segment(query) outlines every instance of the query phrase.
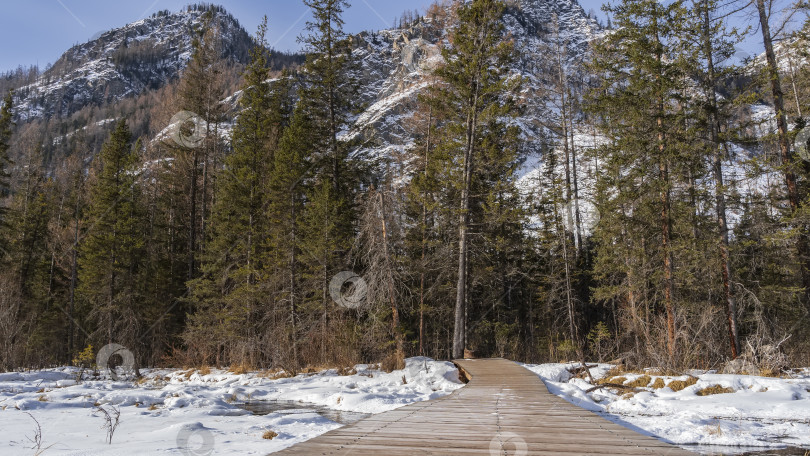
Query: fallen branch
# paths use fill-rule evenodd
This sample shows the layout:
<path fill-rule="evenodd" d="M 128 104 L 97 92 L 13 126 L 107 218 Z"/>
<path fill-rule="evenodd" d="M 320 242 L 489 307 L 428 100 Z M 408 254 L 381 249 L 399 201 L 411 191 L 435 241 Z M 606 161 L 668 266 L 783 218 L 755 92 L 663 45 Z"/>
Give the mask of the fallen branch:
<path fill-rule="evenodd" d="M 569 368 L 567 369 L 570 374 L 575 376 L 590 369 L 598 367 L 599 366 L 595 364 L 593 365 L 584 365 L 576 367 Z"/>
<path fill-rule="evenodd" d="M 626 390 L 631 390 L 635 392 L 640 391 L 637 388 L 615 383 L 606 383 L 593 387 L 585 391 L 586 394 L 604 388 L 616 388 Z"/>

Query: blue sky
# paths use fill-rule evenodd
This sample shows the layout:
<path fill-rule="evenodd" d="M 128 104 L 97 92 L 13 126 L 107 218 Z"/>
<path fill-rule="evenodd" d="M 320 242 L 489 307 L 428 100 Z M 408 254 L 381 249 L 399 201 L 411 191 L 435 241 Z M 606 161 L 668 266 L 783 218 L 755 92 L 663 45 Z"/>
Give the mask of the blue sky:
<path fill-rule="evenodd" d="M 159 10 L 167 9 L 173 11 L 179 10 L 194 0 L 134 0 L 122 1 L 100 0 L 18 0 L 3 2 L 3 13 L 0 19 L 0 71 L 6 71 L 18 66 L 38 63 L 42 67 L 55 61 L 62 53 L 75 44 L 85 42 L 98 33 L 138 20 Z M 267 14 L 269 21 L 269 42 L 281 50 L 298 50 L 296 38 L 300 33 L 307 19 L 307 7 L 299 0 L 206 0 L 211 3 L 221 4 L 239 20 L 249 33 L 254 33 L 262 17 Z M 350 0 L 352 7 L 345 13 L 346 30 L 352 32 L 370 29 L 376 30 L 386 28 L 405 10 L 424 10 L 433 0 Z"/>
<path fill-rule="evenodd" d="M 3 2 L 3 13 L 0 24 L 0 71 L 7 71 L 21 65 L 39 64 L 43 68 L 48 63 L 53 63 L 62 53 L 75 44 L 85 42 L 98 33 L 133 22 L 162 9 L 178 11 L 192 0 L 134 0 L 122 1 L 100 0 L 17 0 Z M 223 5 L 239 20 L 249 33 L 254 33 L 263 15 L 267 15 L 269 19 L 269 42 L 281 50 L 295 50 L 299 48 L 296 38 L 301 32 L 308 17 L 306 8 L 300 0 L 214 0 L 211 2 Z M 433 0 L 350 0 L 352 6 L 345 14 L 346 30 L 352 32 L 388 28 L 404 10 L 424 10 Z M 592 9 L 604 18 L 600 10 L 603 0 L 579 0 L 585 11 Z M 745 46 L 750 53 L 759 53 L 757 42 L 753 40 Z"/>

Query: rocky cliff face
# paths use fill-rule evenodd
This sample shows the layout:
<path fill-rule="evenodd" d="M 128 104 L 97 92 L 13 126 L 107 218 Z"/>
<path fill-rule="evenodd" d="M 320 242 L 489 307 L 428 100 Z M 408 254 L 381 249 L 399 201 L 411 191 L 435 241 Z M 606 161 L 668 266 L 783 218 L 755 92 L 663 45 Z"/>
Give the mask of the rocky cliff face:
<path fill-rule="evenodd" d="M 114 103 L 126 97 L 140 94 L 147 90 L 159 88 L 179 75 L 191 56 L 193 31 L 202 25 L 204 11 L 190 7 L 183 11 L 172 14 L 165 12 L 104 33 L 89 41 L 72 47 L 33 84 L 20 88 L 16 91 L 18 116 L 21 121 L 51 116 L 66 117 L 86 106 Z M 223 11 L 217 11 L 212 22 L 221 30 L 223 55 L 232 60 L 245 63 L 253 40 L 233 17 Z"/>
<path fill-rule="evenodd" d="M 363 100 L 368 106 L 358 117 L 354 130 L 348 134 L 376 135 L 378 144 L 375 149 L 378 154 L 409 146 L 412 135 L 406 125 L 414 110 L 418 94 L 425 89 L 430 72 L 441 60 L 441 47 L 447 34 L 444 25 L 431 18 L 423 18 L 408 27 L 371 33 L 362 33 L 355 37 L 355 54 L 360 59 L 362 70 Z M 518 55 L 512 69 L 524 78 L 523 94 L 528 109 L 519 122 L 528 140 L 542 137 L 546 132 L 539 121 L 550 108 L 536 95 L 549 84 L 555 70 L 549 63 L 557 57 L 571 74 L 587 55 L 589 42 L 601 34 L 602 30 L 596 21 L 588 16 L 575 0 L 512 0 L 503 19 L 508 33 L 514 41 Z"/>
<path fill-rule="evenodd" d="M 190 7 L 178 13 L 162 12 L 151 17 L 102 34 L 95 39 L 71 48 L 35 83 L 16 90 L 16 112 L 21 122 L 41 118 L 65 118 L 87 106 L 104 106 L 160 87 L 179 76 L 190 58 L 192 32 L 203 24 L 203 7 Z M 361 101 L 365 107 L 348 136 L 363 134 L 376 145 L 368 152 L 379 154 L 408 147 L 413 135 L 406 124 L 414 111 L 418 94 L 425 89 L 430 72 L 441 60 L 441 47 L 445 45 L 450 23 L 438 17 L 428 17 L 398 29 L 359 33 L 353 37 L 355 55 L 359 61 L 358 77 L 361 82 Z M 507 32 L 515 42 L 518 57 L 512 70 L 524 78 L 524 99 L 528 109 L 519 122 L 528 140 L 539 138 L 546 133 L 539 121 L 549 108 L 537 94 L 548 84 L 553 72 L 548 63 L 558 56 L 566 67 L 574 68 L 587 54 L 589 41 L 601 34 L 601 27 L 573 0 L 509 0 L 504 22 Z M 221 30 L 223 55 L 232 61 L 246 63 L 253 40 L 232 16 L 220 8 L 215 8 L 214 24 Z M 239 93 L 224 100 L 235 107 Z"/>

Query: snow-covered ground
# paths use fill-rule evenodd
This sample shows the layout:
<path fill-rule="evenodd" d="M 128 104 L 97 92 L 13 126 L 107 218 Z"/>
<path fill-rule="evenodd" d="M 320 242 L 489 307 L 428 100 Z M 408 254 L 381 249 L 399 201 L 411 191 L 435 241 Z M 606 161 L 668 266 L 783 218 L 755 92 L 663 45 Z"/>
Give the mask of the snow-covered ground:
<path fill-rule="evenodd" d="M 272 375 L 257 373 L 237 374 L 216 370 L 202 376 L 199 371 L 161 370 L 143 371 L 144 377 L 141 381 L 86 380 L 76 384 L 77 368 L 64 368 L 25 373 L 0 373 L 0 455 L 34 455 L 36 420 L 41 426 L 43 455 L 127 455 L 268 454 L 342 426 L 305 407 L 311 404 L 344 411 L 375 413 L 391 410 L 410 403 L 442 397 L 461 387 L 456 368 L 450 363 L 421 358 L 409 358 L 405 369 L 387 373 L 368 365 L 356 365 L 351 375 L 340 375 L 334 370 L 288 378 L 273 379 Z M 240 408 L 240 404 L 258 401 L 301 401 L 301 409 L 281 411 L 259 416 Z M 109 445 L 106 441 L 105 418 L 99 407 L 109 411 L 120 410 L 120 421 Z M 263 438 L 267 430 L 279 434 L 271 440 Z"/>
<path fill-rule="evenodd" d="M 330 370 L 285 379 L 268 372 L 239 374 L 215 370 L 205 373 L 194 370 L 147 370 L 140 381 L 88 377 L 76 384 L 77 368 L 61 368 L 33 372 L 0 374 L 0 455 L 35 455 L 37 421 L 41 427 L 41 454 L 73 456 L 163 454 L 199 455 L 268 454 L 342 426 L 324 416 L 336 417 L 324 409 L 375 414 L 411 403 L 444 396 L 461 387 L 456 368 L 450 363 L 410 357 L 404 370 L 385 373 L 371 365 L 359 365 L 347 373 Z M 635 384 L 635 391 L 605 388 L 586 393 L 593 385 L 584 379 L 570 376 L 565 364 L 524 365 L 543 379 L 552 393 L 636 431 L 652 434 L 695 451 L 733 453 L 735 448 L 810 447 L 810 368 L 795 373 L 791 379 L 693 372 L 694 378 L 635 373 L 612 376 L 611 383 Z M 108 412 L 120 411 L 120 422 L 108 445 L 103 408 Z M 245 403 L 267 405 L 274 412 L 260 416 L 245 410 Z M 597 380 L 608 375 L 611 365 L 601 364 L 591 371 Z M 716 386 L 717 394 L 702 396 L 697 392 Z M 687 381 L 684 388 L 674 392 L 672 381 Z M 263 438 L 268 430 L 278 434 L 274 439 Z"/>
<path fill-rule="evenodd" d="M 722 453 L 734 452 L 733 447 L 747 447 L 745 451 L 751 451 L 751 447 L 810 447 L 810 369 L 799 370 L 790 378 L 773 378 L 742 375 L 722 375 L 711 372 L 692 372 L 697 382 L 676 392 L 670 387 L 671 381 L 695 381 L 687 375 L 677 377 L 649 374 L 649 381 L 645 378 L 639 381 L 645 374 L 623 374 L 612 379 L 611 383 L 630 384 L 634 382 L 646 384 L 634 391 L 605 388 L 586 393 L 593 385 L 586 379 L 572 377 L 566 368 L 574 365 L 554 364 L 524 365 L 543 379 L 550 391 L 576 405 L 595 412 L 615 422 L 662 438 L 687 448 L 691 445 L 701 445 L 691 448 L 710 452 L 712 446 L 723 446 Z M 596 381 L 605 377 L 612 366 L 602 364 L 591 370 Z M 722 393 L 702 396 L 697 393 L 717 385 L 721 386 L 715 390 Z"/>

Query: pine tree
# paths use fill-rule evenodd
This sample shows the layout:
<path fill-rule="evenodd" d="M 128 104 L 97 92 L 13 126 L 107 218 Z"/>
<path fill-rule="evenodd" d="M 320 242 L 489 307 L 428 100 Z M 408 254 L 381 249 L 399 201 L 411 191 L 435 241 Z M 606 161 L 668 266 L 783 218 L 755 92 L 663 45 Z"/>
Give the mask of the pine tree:
<path fill-rule="evenodd" d="M 728 189 L 723 172 L 723 163 L 727 158 L 727 151 L 729 147 L 729 135 L 724 133 L 724 125 L 730 124 L 733 106 L 731 102 L 718 96 L 722 81 L 734 75 L 737 69 L 732 66 L 719 66 L 722 62 L 730 57 L 735 45 L 740 41 L 735 30 L 726 30 L 726 20 L 718 13 L 719 5 L 715 0 L 701 0 L 695 2 L 692 10 L 690 27 L 694 30 L 694 36 L 699 38 L 692 44 L 695 60 L 692 64 L 699 79 L 702 93 L 693 103 L 697 109 L 693 116 L 697 121 L 695 134 L 703 140 L 706 148 L 701 152 L 711 160 L 712 176 L 714 183 L 714 199 L 717 229 L 719 266 L 721 270 L 723 305 L 726 315 L 731 356 L 735 359 L 740 353 L 740 343 L 737 319 L 737 308 L 730 265 L 730 241 L 727 214 L 727 197 Z"/>
<path fill-rule="evenodd" d="M 221 162 L 223 149 L 219 131 L 224 115 L 222 100 L 225 95 L 223 83 L 223 68 L 221 56 L 219 29 L 215 26 L 212 12 L 208 11 L 203 17 L 203 25 L 196 31 L 192 41 L 193 51 L 191 59 L 180 80 L 178 109 L 190 113 L 189 124 L 175 127 L 190 128 L 195 132 L 179 145 L 173 141 L 166 141 L 165 145 L 171 153 L 170 185 L 174 194 L 171 198 L 172 210 L 178 214 L 174 217 L 178 233 L 174 236 L 175 242 L 184 242 L 183 250 L 186 268 L 185 281 L 198 277 L 199 267 L 198 257 L 204 250 L 214 190 L 214 175 Z"/>
<path fill-rule="evenodd" d="M 278 329 L 274 333 L 281 337 L 278 345 L 282 347 L 277 360 L 286 368 L 296 370 L 301 362 L 299 350 L 301 307 L 307 289 L 302 282 L 302 265 L 303 219 L 310 165 L 308 154 L 313 150 L 309 141 L 312 125 L 300 103 L 293 114 L 291 123 L 281 138 L 274 159 L 273 167 L 267 183 L 268 203 L 266 216 L 269 229 L 267 238 L 265 268 L 272 274 L 270 288 L 273 298 L 273 308 L 279 316 L 271 320 Z"/>
<path fill-rule="evenodd" d="M 210 230 L 211 236 L 201 260 L 203 276 L 190 284 L 192 291 L 191 300 L 197 307 L 186 336 L 187 343 L 193 347 L 207 344 L 218 355 L 217 346 L 226 348 L 227 361 L 258 365 L 259 331 L 262 263 L 268 226 L 264 211 L 269 203 L 266 182 L 271 175 L 276 147 L 288 121 L 287 105 L 288 90 L 285 82 L 271 84 L 267 51 L 265 19 L 256 36 L 257 45 L 252 51 L 250 63 L 245 73 L 244 94 L 240 102 L 242 110 L 235 124 L 233 136 L 233 152 L 225 158 L 224 170 L 219 177 Z"/>
<path fill-rule="evenodd" d="M 309 56 L 301 72 L 303 80 L 299 92 L 299 105 L 311 126 L 306 142 L 309 147 L 304 153 L 313 167 L 311 180 L 306 187 L 307 193 L 301 228 L 301 248 L 305 253 L 302 273 L 310 298 L 306 304 L 318 310 L 320 320 L 311 333 L 319 350 L 316 356 L 323 361 L 334 358 L 336 351 L 328 339 L 329 335 L 343 330 L 333 327 L 330 315 L 335 309 L 328 292 L 328 285 L 333 275 L 348 268 L 348 257 L 356 233 L 355 224 L 357 219 L 356 198 L 363 176 L 359 165 L 349 156 L 354 144 L 339 135 L 350 128 L 350 118 L 357 107 L 357 84 L 350 37 L 344 33 L 342 15 L 348 4 L 345 0 L 304 0 L 313 11 L 313 20 L 307 23 L 307 34 L 299 39 L 305 46 Z"/>
<path fill-rule="evenodd" d="M 755 0 L 754 4 L 758 14 L 759 24 L 765 50 L 766 62 L 765 69 L 770 87 L 775 113 L 777 128 L 777 134 L 782 170 L 785 180 L 786 193 L 791 212 L 790 217 L 794 217 L 800 214 L 806 196 L 798 180 L 798 176 L 801 172 L 800 162 L 794 157 L 794 152 L 791 148 L 782 83 L 782 79 L 779 73 L 779 64 L 773 43 L 776 37 L 770 30 L 770 12 L 773 6 L 773 0 Z M 801 277 L 806 309 L 810 310 L 810 241 L 805 233 L 800 232 L 796 237 L 796 248 L 800 266 Z"/>
<path fill-rule="evenodd" d="M 80 249 L 79 266 L 80 297 L 92 321 L 96 322 L 95 336 L 98 343 L 120 343 L 135 351 L 139 335 L 139 326 L 143 323 L 142 280 L 139 276 L 143 267 L 144 236 L 138 179 L 138 156 L 132 145 L 130 132 L 125 121 L 120 121 L 102 148 L 89 190 L 90 203 L 84 224 L 86 233 Z"/>
<path fill-rule="evenodd" d="M 684 71 L 682 33 L 685 11 L 679 1 L 663 6 L 655 0 L 626 0 L 610 9 L 617 29 L 597 45 L 592 70 L 603 78 L 601 86 L 593 92 L 591 110 L 604 120 L 603 133 L 608 136 L 608 142 L 600 152 L 602 197 L 599 256 L 597 260 L 598 275 L 604 277 L 612 269 L 625 277 L 623 291 L 626 295 L 625 302 L 635 302 L 634 291 L 641 283 L 640 269 L 630 264 L 631 258 L 637 256 L 654 258 L 660 272 L 655 274 L 662 294 L 661 304 L 666 312 L 666 349 L 670 362 L 674 362 L 676 354 L 676 333 L 673 189 L 676 183 L 687 181 L 683 177 L 693 160 L 683 136 L 684 114 L 679 102 L 684 92 Z M 623 265 L 617 244 L 625 244 L 630 250 L 623 252 L 625 261 Z M 619 290 L 614 284 L 605 284 L 613 294 Z"/>
<path fill-rule="evenodd" d="M 471 194 L 475 187 L 484 183 L 473 181 L 475 175 L 481 172 L 482 158 L 486 156 L 492 157 L 509 149 L 496 134 L 503 133 L 501 119 L 517 113 L 515 105 L 510 96 L 514 91 L 519 78 L 512 78 L 508 69 L 513 58 L 513 45 L 505 36 L 503 24 L 500 20 L 506 7 L 501 0 L 476 0 L 460 6 L 458 11 L 459 23 L 452 35 L 452 47 L 442 50 L 446 64 L 435 72 L 444 84 L 439 88 L 447 111 L 456 113 L 456 117 L 448 119 L 446 141 L 442 147 L 459 154 L 456 158 L 461 167 L 456 185 L 460 195 L 457 201 L 458 213 L 458 270 L 454 319 L 453 356 L 457 358 L 463 356 L 467 334 L 466 328 L 469 273 Z"/>
<path fill-rule="evenodd" d="M 13 115 L 12 111 L 13 99 L 13 94 L 10 92 L 5 96 L 2 108 L 0 108 L 0 202 L 10 195 L 10 167 L 13 163 L 9 154 L 13 122 Z M 6 224 L 6 214 L 7 210 L 4 204 L 0 203 L 0 233 Z M 3 258 L 2 253 L 7 246 L 3 244 L 8 237 L 3 235 L 0 241 L 0 262 Z"/>
<path fill-rule="evenodd" d="M 307 99 L 312 111 L 313 120 L 324 128 L 323 137 L 319 146 L 323 148 L 323 159 L 330 179 L 335 191 L 339 193 L 350 183 L 345 181 L 352 170 L 345 169 L 347 157 L 347 145 L 339 140 L 339 134 L 348 124 L 349 116 L 356 106 L 357 83 L 352 76 L 353 65 L 350 39 L 343 30 L 342 14 L 349 5 L 346 0 L 303 0 L 312 11 L 314 19 L 306 24 L 308 34 L 298 39 L 305 44 L 309 55 L 303 72 L 306 81 L 301 98 Z"/>

